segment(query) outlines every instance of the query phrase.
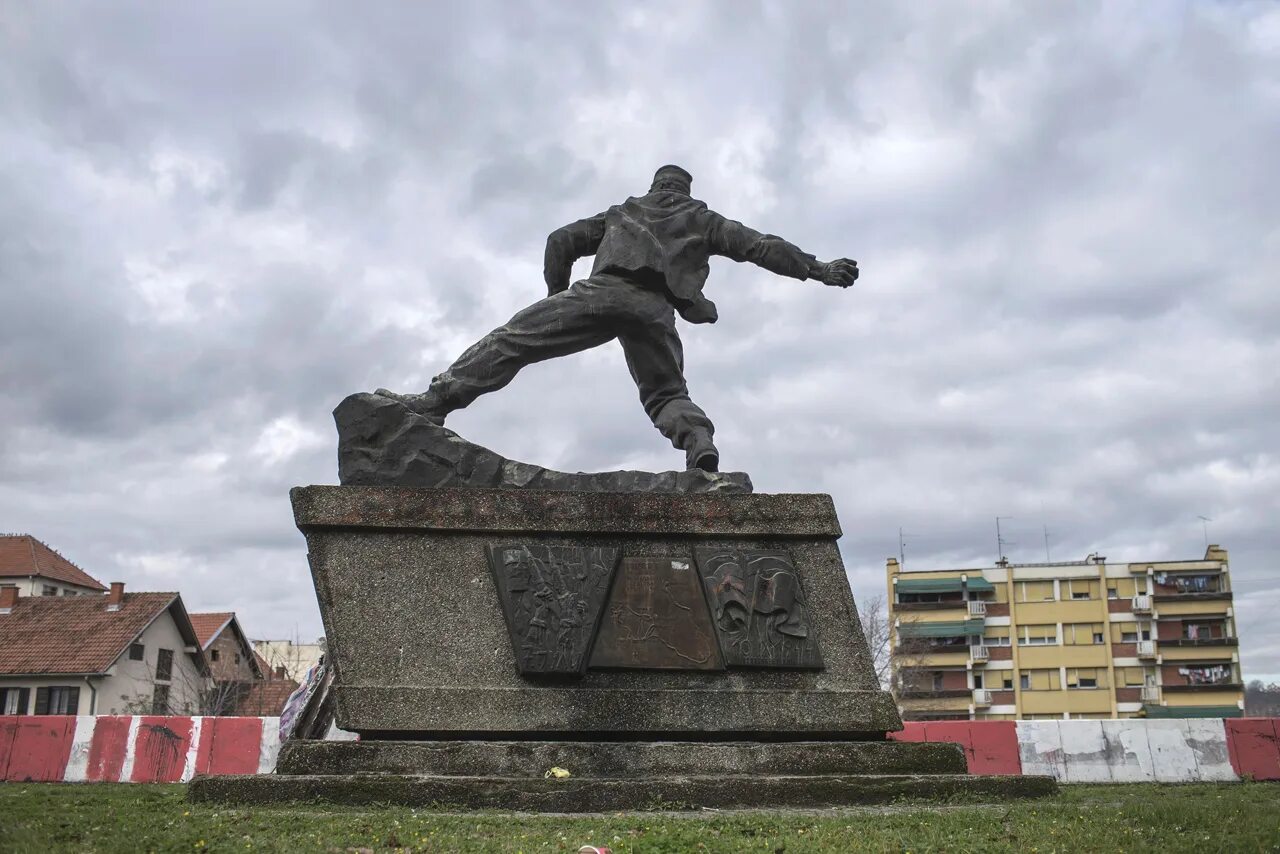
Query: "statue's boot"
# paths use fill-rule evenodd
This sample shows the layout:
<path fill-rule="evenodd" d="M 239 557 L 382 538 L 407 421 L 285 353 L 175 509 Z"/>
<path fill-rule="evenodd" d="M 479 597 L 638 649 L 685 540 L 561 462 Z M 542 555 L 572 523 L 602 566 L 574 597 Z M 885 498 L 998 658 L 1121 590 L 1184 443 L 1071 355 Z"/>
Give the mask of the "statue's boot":
<path fill-rule="evenodd" d="M 709 473 L 718 472 L 719 458 L 718 451 L 708 435 L 703 434 L 696 437 L 691 445 L 686 450 L 686 469 L 700 469 Z"/>
<path fill-rule="evenodd" d="M 397 401 L 429 422 L 437 426 L 443 426 L 447 415 L 452 411 L 437 394 L 430 390 L 420 394 L 404 394 L 396 393 L 384 388 L 379 388 L 374 393 Z"/>

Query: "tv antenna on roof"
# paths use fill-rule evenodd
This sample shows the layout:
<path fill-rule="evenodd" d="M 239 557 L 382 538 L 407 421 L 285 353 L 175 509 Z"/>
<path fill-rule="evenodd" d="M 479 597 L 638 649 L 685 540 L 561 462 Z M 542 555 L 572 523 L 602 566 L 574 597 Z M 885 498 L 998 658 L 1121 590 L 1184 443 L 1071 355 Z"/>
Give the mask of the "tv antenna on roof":
<path fill-rule="evenodd" d="M 1009 545 L 1016 545 L 1016 542 L 1005 540 L 1002 536 L 1000 524 L 1001 520 L 1010 520 L 1015 517 L 1001 516 L 996 516 L 995 521 L 997 537 L 997 555 L 998 553 L 997 564 L 1001 561 L 1005 560 L 1004 546 Z"/>
<path fill-rule="evenodd" d="M 1201 520 L 1204 533 L 1204 538 L 1206 551 L 1208 550 L 1209 542 L 1207 531 L 1207 523 L 1213 521 L 1211 518 L 1199 515 L 1196 517 Z"/>

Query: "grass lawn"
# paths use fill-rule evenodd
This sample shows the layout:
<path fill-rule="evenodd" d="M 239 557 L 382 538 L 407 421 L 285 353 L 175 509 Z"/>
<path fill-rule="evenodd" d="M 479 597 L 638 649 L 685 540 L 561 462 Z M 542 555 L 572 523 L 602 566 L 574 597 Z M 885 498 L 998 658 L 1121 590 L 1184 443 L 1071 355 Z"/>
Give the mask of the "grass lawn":
<path fill-rule="evenodd" d="M 182 785 L 102 784 L 76 785 L 0 783 L 0 852 L 281 851 L 500 851 L 504 852 L 575 851 L 583 844 L 608 845 L 616 852 L 724 852 L 965 851 L 1071 852 L 1082 851 L 1280 851 L 1280 784 L 1072 786 L 1050 799 L 989 805 L 955 803 L 931 806 L 911 802 L 887 807 L 801 812 L 622 813 L 603 816 L 536 816 L 490 813 L 462 814 L 404 808 L 352 809 L 312 806 L 260 809 L 230 809 L 186 804 Z"/>

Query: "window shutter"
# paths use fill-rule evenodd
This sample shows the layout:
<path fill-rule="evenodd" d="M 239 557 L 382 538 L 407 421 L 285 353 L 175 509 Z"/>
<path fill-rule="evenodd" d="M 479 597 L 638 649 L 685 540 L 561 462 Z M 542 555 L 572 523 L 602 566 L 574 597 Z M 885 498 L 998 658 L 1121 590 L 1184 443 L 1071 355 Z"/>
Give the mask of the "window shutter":
<path fill-rule="evenodd" d="M 40 686 L 37 690 L 34 714 L 39 715 L 44 715 L 48 713 L 49 699 L 49 688 Z"/>
<path fill-rule="evenodd" d="M 22 715 L 26 715 L 30 713 L 29 708 L 30 688 L 18 688 L 18 714 Z"/>
<path fill-rule="evenodd" d="M 74 715 L 78 715 L 79 687 L 71 687 L 66 689 L 66 703 L 65 714 Z"/>

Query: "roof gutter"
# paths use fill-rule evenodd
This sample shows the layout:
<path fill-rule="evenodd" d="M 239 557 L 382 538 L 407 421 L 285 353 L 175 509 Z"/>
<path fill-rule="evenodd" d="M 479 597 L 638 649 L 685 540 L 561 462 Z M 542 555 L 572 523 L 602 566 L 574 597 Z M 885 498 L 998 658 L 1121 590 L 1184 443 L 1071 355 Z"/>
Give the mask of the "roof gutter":
<path fill-rule="evenodd" d="M 82 678 L 90 692 L 90 706 L 88 712 L 89 715 L 96 715 L 96 705 L 97 693 L 96 688 L 88 676 Z"/>

